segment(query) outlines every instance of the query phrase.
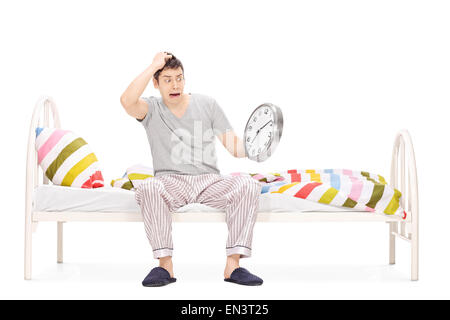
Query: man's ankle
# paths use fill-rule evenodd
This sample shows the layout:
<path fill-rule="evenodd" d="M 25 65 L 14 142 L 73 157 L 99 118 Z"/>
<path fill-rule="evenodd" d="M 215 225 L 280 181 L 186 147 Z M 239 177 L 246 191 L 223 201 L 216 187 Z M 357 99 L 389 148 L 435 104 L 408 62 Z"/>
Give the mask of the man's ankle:
<path fill-rule="evenodd" d="M 230 255 L 232 256 L 227 256 L 227 259 L 224 274 L 225 278 L 228 278 L 234 270 L 240 267 L 239 263 L 240 257 L 240 255 Z"/>
<path fill-rule="evenodd" d="M 235 266 L 239 267 L 240 256 L 239 254 L 235 254 L 233 255 L 227 256 L 227 260 L 226 262 L 227 266 Z"/>
<path fill-rule="evenodd" d="M 171 257 L 163 257 L 159 259 L 159 267 L 161 267 L 165 269 L 170 273 L 171 277 L 173 277 L 173 263 Z"/>

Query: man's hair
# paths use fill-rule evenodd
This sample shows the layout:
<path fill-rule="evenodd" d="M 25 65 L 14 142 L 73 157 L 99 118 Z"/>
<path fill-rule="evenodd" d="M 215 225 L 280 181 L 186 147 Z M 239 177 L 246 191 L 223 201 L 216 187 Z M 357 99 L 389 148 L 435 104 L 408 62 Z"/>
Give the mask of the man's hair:
<path fill-rule="evenodd" d="M 180 67 L 181 67 L 184 76 L 184 69 L 182 64 L 180 60 L 173 55 L 172 53 L 168 52 L 166 53 L 172 56 L 170 59 L 168 59 L 163 68 L 162 68 L 155 72 L 154 76 L 153 76 L 157 81 L 159 84 L 159 76 L 161 72 L 165 69 L 176 69 Z"/>

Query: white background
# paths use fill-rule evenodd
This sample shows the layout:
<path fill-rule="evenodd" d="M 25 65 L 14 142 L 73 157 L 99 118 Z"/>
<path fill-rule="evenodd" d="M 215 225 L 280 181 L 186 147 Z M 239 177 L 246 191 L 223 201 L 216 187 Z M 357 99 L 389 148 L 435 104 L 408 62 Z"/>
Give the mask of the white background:
<path fill-rule="evenodd" d="M 444 1 L 263 1 L 217 1 L 9 1 L 0 3 L 0 64 L 2 168 L 0 242 L 0 298 L 14 298 L 262 299 L 369 298 L 449 298 L 448 211 L 448 120 L 450 73 L 450 5 Z M 187 92 L 208 94 L 218 101 L 238 134 L 242 135 L 247 118 L 255 107 L 264 102 L 272 102 L 282 108 L 285 122 L 282 140 L 275 154 L 264 163 L 232 158 L 220 144 L 216 144 L 221 172 L 241 171 L 264 172 L 292 169 L 348 168 L 381 174 L 388 178 L 393 140 L 397 131 L 404 128 L 410 131 L 415 146 L 419 179 L 420 205 L 420 253 L 419 282 L 410 282 L 410 245 L 397 240 L 397 265 L 388 266 L 388 224 L 363 223 L 258 224 L 255 228 L 253 257 L 241 263 L 266 281 L 261 287 L 248 288 L 223 282 L 224 248 L 227 233 L 225 224 L 174 224 L 176 284 L 161 288 L 143 288 L 140 282 L 155 264 L 141 223 L 65 223 L 65 264 L 56 265 L 56 223 L 41 223 L 33 237 L 33 281 L 23 281 L 24 200 L 26 147 L 29 124 L 35 102 L 42 95 L 51 95 L 58 105 L 63 127 L 82 135 L 95 150 L 107 183 L 122 175 L 127 166 L 141 162 L 151 164 L 150 151 L 143 128 L 123 110 L 118 99 L 130 82 L 148 66 L 158 51 L 170 51 L 184 63 Z M 159 92 L 150 85 L 143 94 L 159 96 Z"/>

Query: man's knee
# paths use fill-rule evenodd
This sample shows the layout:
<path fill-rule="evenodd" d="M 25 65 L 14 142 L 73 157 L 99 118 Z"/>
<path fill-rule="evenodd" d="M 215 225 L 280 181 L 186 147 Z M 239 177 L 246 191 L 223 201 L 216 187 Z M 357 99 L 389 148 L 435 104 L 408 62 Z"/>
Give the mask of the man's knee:
<path fill-rule="evenodd" d="M 155 194 L 160 194 L 161 196 L 164 187 L 162 183 L 162 182 L 157 179 L 153 178 L 148 178 L 141 182 L 141 183 L 137 188 L 135 192 L 135 200 L 137 201 L 138 205 L 142 205 L 141 204 L 144 199 L 148 199 L 148 195 Z"/>
<path fill-rule="evenodd" d="M 261 193 L 262 185 L 256 180 L 252 177 L 248 176 L 239 176 L 241 177 L 237 177 L 237 184 L 241 192 L 248 193 L 246 194 L 258 195 Z"/>
<path fill-rule="evenodd" d="M 142 192 L 148 194 L 153 194 L 155 193 L 160 194 L 163 192 L 164 188 L 164 184 L 159 179 L 153 178 L 146 178 L 141 184 L 138 188 Z"/>

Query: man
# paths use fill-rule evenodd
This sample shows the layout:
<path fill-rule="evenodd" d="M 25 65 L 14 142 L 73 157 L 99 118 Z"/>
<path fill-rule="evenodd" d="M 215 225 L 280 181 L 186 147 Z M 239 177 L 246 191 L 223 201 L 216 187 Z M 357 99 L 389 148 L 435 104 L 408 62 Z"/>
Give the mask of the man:
<path fill-rule="evenodd" d="M 232 155 L 239 158 L 246 157 L 245 149 L 242 140 L 237 137 L 223 111 L 213 98 L 200 94 L 187 94 L 183 92 L 185 83 L 183 66 L 175 56 L 166 52 L 158 52 L 154 58 L 152 64 L 131 83 L 122 95 L 120 100 L 127 113 L 141 123 L 145 128 L 152 153 L 154 173 L 154 177 L 145 180 L 136 190 L 136 200 L 140 207 L 143 215 L 146 234 L 152 247 L 154 258 L 159 259 L 159 267 L 153 268 L 143 282 L 143 286 L 162 286 L 176 281 L 173 274 L 172 251 L 172 212 L 189 203 L 202 203 L 215 208 L 224 209 L 229 233 L 226 246 L 227 259 L 224 274 L 224 281 L 245 285 L 261 285 L 263 280 L 238 265 L 241 257 L 251 257 L 251 244 L 261 186 L 259 182 L 250 177 L 232 176 L 223 176 L 218 169 L 214 145 L 216 136 Z M 154 87 L 160 91 L 161 98 L 141 96 L 152 77 Z"/>

